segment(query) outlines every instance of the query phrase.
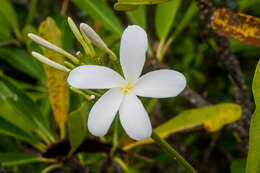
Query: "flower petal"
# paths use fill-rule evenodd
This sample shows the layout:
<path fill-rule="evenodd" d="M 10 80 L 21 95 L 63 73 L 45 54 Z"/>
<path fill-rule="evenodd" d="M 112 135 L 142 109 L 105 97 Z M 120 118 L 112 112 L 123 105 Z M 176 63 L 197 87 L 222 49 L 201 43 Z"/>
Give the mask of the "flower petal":
<path fill-rule="evenodd" d="M 96 136 L 104 136 L 107 132 L 116 114 L 123 99 L 123 95 L 120 91 L 119 88 L 113 88 L 106 92 L 94 105 L 91 110 L 89 114 L 88 121 L 88 128 L 91 133 Z"/>
<path fill-rule="evenodd" d="M 137 82 L 135 86 L 135 93 L 139 96 L 147 97 L 162 98 L 172 97 L 176 96 L 181 92 L 182 92 L 186 85 L 186 80 L 184 76 L 184 75 L 179 72 L 172 70 L 158 70 L 156 71 L 150 72 L 142 76 Z"/>
<path fill-rule="evenodd" d="M 140 75 L 142 71 L 144 65 L 146 52 L 147 50 L 148 44 L 146 32 L 140 27 L 136 25 L 131 25 L 133 26 L 128 26 L 123 33 L 121 40 L 120 47 L 120 62 L 126 79 L 135 82 Z"/>
<path fill-rule="evenodd" d="M 142 103 L 135 94 L 129 94 L 125 96 L 123 101 L 119 109 L 119 115 L 121 123 L 127 134 L 132 138 L 136 140 L 142 140 L 146 139 L 150 137 L 152 132 L 152 128 L 149 117 Z"/>
<path fill-rule="evenodd" d="M 118 73 L 106 67 L 93 65 L 83 65 L 85 66 L 80 66 L 72 70 L 69 74 L 68 79 L 68 83 L 73 87 L 83 89 L 101 89 L 119 87 L 120 85 L 124 80 Z"/>

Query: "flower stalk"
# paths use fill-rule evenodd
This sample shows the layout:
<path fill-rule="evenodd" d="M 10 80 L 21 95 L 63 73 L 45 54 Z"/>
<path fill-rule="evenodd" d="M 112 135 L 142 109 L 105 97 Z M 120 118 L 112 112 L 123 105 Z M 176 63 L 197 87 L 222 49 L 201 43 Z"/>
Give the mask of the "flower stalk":
<path fill-rule="evenodd" d="M 154 131 L 153 130 L 151 137 L 163 150 L 171 155 L 174 160 L 176 160 L 184 166 L 188 172 L 193 173 L 197 173 L 197 172 L 183 157 L 173 148 L 163 139 Z"/>
<path fill-rule="evenodd" d="M 77 93 L 85 98 L 86 100 L 91 101 L 96 97 L 94 96 L 93 98 L 93 95 L 88 95 L 82 91 L 76 88 L 70 87 L 70 89 L 76 93 Z"/>

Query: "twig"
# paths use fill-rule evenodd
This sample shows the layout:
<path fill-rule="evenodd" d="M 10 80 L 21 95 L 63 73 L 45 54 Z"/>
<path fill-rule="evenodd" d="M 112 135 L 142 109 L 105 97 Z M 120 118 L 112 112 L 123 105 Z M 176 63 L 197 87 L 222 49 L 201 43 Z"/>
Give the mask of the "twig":
<path fill-rule="evenodd" d="M 205 106 L 210 105 L 210 103 L 197 93 L 188 87 L 187 86 L 181 94 L 183 96 L 184 96 L 185 99 L 189 101 L 189 102 L 197 107 Z"/>
<path fill-rule="evenodd" d="M 3 47 L 11 45 L 19 45 L 19 42 L 16 40 L 5 40 L 7 41 L 0 42 L 0 47 Z"/>
<path fill-rule="evenodd" d="M 204 154 L 205 152 L 203 160 L 203 164 L 202 165 L 206 166 L 209 160 L 211 154 L 214 149 L 218 143 L 220 139 L 221 138 L 223 133 L 222 133 L 223 131 L 223 130 L 219 132 L 213 136 L 211 141 L 208 147 L 205 151 Z"/>
<path fill-rule="evenodd" d="M 243 145 L 243 153 L 246 154 L 248 146 L 248 139 L 250 119 L 252 112 L 253 103 L 249 95 L 248 89 L 245 83 L 239 61 L 237 59 L 233 53 L 230 45 L 227 38 L 218 35 L 212 31 L 210 27 L 210 23 L 214 9 L 211 2 L 208 0 L 196 0 L 196 2 L 200 11 L 200 15 L 201 19 L 205 22 L 207 27 L 206 30 L 206 34 L 209 38 L 211 32 L 212 33 L 218 47 L 218 53 L 220 62 L 221 62 L 226 70 L 227 70 L 231 80 L 235 88 L 235 97 L 236 101 L 241 107 L 243 111 L 243 115 L 239 121 L 231 125 L 230 127 L 236 130 L 240 135 L 242 139 Z"/>
<path fill-rule="evenodd" d="M 49 173 L 54 170 L 63 166 L 62 165 L 61 163 L 57 163 L 59 164 L 54 164 L 49 166 L 42 171 L 41 173 Z"/>
<path fill-rule="evenodd" d="M 181 94 L 185 99 L 189 101 L 189 102 L 197 107 L 203 106 L 210 105 L 210 102 L 209 102 L 196 92 L 192 90 L 192 89 L 187 86 L 183 91 Z M 158 69 L 169 69 L 169 66 L 161 62 L 160 62 L 155 58 L 148 58 L 148 65 L 151 67 L 149 68 L 154 70 Z"/>
<path fill-rule="evenodd" d="M 62 6 L 60 14 L 62 15 L 60 16 L 65 16 L 68 8 L 69 0 L 63 0 Z"/>

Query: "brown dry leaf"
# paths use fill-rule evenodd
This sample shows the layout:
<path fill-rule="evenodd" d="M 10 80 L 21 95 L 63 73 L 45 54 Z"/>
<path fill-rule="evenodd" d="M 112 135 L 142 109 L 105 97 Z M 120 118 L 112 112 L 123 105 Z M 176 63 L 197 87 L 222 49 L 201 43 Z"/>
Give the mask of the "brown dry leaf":
<path fill-rule="evenodd" d="M 66 80 L 67 76 L 66 72 L 59 71 L 53 68 L 46 65 L 44 65 L 45 72 L 46 72 L 49 97 L 55 119 L 58 124 L 59 128 L 60 128 L 61 138 L 65 138 L 65 125 L 67 118 L 69 103 L 69 94 Z M 41 37 L 54 44 L 60 47 L 61 45 L 61 32 L 59 28 L 57 27 L 55 21 L 51 18 L 49 17 L 39 25 L 39 33 Z M 64 64 L 64 57 L 61 55 L 49 50 L 45 48 L 42 48 L 43 51 L 45 56 L 54 61 L 60 64 Z"/>
<path fill-rule="evenodd" d="M 253 44 L 260 47 L 260 20 L 259 18 L 244 14 L 238 13 L 233 12 L 233 11 L 228 9 L 222 8 L 223 9 L 218 9 L 214 12 L 213 17 L 211 21 L 211 26 L 215 32 L 226 37 L 233 37 L 237 39 L 246 44 Z"/>

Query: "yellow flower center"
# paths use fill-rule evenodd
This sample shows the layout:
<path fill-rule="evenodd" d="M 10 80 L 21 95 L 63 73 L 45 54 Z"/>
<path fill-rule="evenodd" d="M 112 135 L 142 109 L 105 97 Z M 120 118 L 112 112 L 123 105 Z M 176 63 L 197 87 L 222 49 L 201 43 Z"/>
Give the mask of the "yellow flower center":
<path fill-rule="evenodd" d="M 128 92 L 134 89 L 134 85 L 133 85 L 129 82 L 126 82 L 122 83 L 120 90 L 120 91 L 126 95 Z"/>

